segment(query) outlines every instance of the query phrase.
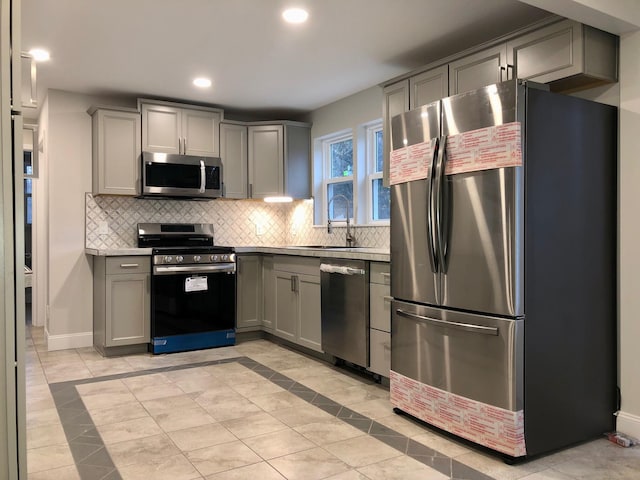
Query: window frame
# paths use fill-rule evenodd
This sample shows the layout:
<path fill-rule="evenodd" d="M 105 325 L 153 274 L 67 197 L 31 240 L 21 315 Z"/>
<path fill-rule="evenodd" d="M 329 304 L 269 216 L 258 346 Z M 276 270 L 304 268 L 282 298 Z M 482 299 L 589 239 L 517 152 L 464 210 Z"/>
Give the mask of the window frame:
<path fill-rule="evenodd" d="M 383 126 L 382 119 L 365 125 L 366 147 L 366 202 L 367 206 L 366 223 L 373 226 L 390 226 L 390 219 L 374 219 L 374 196 L 373 181 L 379 179 L 383 179 L 383 170 L 377 172 L 376 165 L 376 133 L 380 131 L 381 135 L 383 131 Z"/>
<path fill-rule="evenodd" d="M 355 140 L 352 130 L 347 130 L 328 135 L 321 140 L 322 172 L 322 216 L 323 224 L 327 224 L 329 218 L 328 203 L 330 199 L 328 195 L 328 189 L 331 184 L 343 183 L 351 181 L 352 186 L 352 191 L 351 214 L 348 221 L 353 224 L 356 217 L 357 205 L 357 191 L 355 179 L 357 178 L 357 164 L 355 156 Z M 352 143 L 352 172 L 351 176 L 331 177 L 331 145 L 342 142 L 350 139 Z M 336 220 L 332 219 L 332 224 L 337 226 L 346 225 L 346 220 Z"/>

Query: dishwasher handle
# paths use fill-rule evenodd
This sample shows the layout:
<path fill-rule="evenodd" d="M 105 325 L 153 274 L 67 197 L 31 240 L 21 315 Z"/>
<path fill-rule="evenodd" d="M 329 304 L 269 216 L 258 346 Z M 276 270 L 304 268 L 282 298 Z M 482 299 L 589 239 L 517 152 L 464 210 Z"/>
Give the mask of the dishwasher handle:
<path fill-rule="evenodd" d="M 332 273 L 344 275 L 365 275 L 365 271 L 364 269 L 345 266 L 326 264 L 320 264 L 320 271 L 327 273 Z"/>

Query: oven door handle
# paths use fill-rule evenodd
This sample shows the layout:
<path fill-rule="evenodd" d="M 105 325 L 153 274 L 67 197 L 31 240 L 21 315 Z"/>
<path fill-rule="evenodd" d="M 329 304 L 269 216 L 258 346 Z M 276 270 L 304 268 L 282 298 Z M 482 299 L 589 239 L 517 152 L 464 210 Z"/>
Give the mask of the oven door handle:
<path fill-rule="evenodd" d="M 171 265 L 163 266 L 154 266 L 153 271 L 153 275 L 171 275 L 189 273 L 197 274 L 206 273 L 236 273 L 236 263 L 222 263 L 224 264 L 208 265 L 202 265 L 180 266 Z"/>

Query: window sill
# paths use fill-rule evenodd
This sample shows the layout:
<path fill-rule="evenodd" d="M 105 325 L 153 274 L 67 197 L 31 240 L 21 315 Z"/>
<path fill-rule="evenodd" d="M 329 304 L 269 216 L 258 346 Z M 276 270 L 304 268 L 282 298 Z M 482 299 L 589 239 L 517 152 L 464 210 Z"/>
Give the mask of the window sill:
<path fill-rule="evenodd" d="M 377 223 L 359 224 L 350 224 L 351 227 L 360 228 L 385 227 L 389 227 L 391 223 L 387 222 L 375 222 Z M 346 222 L 340 222 L 332 221 L 332 227 L 346 228 Z M 312 228 L 318 228 L 327 229 L 327 224 L 314 224 Z"/>

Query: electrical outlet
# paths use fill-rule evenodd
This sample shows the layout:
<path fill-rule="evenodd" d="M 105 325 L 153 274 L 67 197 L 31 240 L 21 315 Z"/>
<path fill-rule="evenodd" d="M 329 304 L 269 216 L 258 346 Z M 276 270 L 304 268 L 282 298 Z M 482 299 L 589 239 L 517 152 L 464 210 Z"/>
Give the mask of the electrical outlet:
<path fill-rule="evenodd" d="M 256 235 L 259 236 L 263 235 L 265 233 L 265 229 L 264 225 L 260 224 L 256 224 Z"/>
<path fill-rule="evenodd" d="M 107 221 L 102 221 L 98 223 L 98 234 L 101 235 L 108 235 L 109 233 L 109 226 Z"/>

